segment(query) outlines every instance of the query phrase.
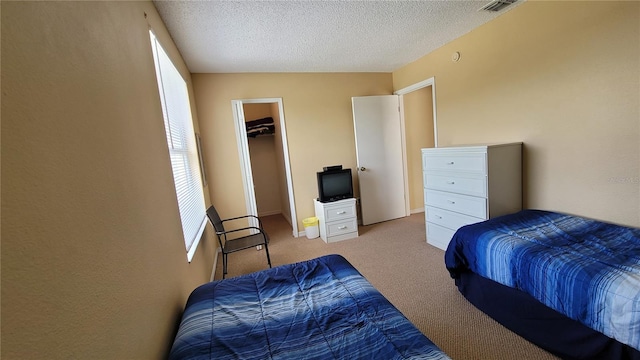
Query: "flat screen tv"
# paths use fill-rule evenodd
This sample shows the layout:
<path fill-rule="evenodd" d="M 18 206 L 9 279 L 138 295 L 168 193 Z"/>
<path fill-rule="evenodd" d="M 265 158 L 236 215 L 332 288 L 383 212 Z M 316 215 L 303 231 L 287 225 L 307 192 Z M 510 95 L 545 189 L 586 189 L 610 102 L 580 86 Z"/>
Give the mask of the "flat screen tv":
<path fill-rule="evenodd" d="M 317 172 L 317 177 L 319 200 L 321 202 L 331 202 L 354 197 L 353 196 L 352 177 L 351 169 L 341 169 L 337 170 L 330 170 L 319 172 Z"/>

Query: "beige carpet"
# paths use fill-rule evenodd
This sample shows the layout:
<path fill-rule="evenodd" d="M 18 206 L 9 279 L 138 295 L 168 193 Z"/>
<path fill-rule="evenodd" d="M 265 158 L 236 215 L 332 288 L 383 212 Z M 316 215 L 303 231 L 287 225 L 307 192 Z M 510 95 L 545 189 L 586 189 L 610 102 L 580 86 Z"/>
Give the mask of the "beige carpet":
<path fill-rule="evenodd" d="M 334 253 L 342 255 L 350 262 L 417 327 L 453 359 L 558 359 L 508 330 L 471 305 L 458 291 L 444 266 L 443 251 L 425 243 L 424 214 L 416 214 L 409 217 L 377 224 L 359 227 L 360 237 L 326 245 L 320 238 L 310 240 L 305 237 L 294 238 L 289 224 L 279 215 L 264 217 L 262 221 L 270 237 L 269 248 L 273 267 Z M 228 278 L 268 268 L 264 251 L 250 249 L 229 255 Z M 222 261 L 219 257 L 215 278 L 220 280 L 222 273 Z"/>

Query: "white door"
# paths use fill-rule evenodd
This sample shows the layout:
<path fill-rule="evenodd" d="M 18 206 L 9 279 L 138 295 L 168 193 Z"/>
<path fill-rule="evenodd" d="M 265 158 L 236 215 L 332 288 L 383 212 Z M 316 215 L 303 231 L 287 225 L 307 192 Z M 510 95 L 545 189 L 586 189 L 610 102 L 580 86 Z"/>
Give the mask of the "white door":
<path fill-rule="evenodd" d="M 249 148 L 246 133 L 244 113 L 242 101 L 232 100 L 233 112 L 236 124 L 243 124 L 243 126 L 236 126 L 236 134 L 238 142 L 238 147 L 240 159 L 240 163 L 242 174 L 243 184 L 245 191 L 245 201 L 248 215 L 258 216 L 257 210 L 250 157 L 249 156 Z M 256 219 L 252 217 L 247 219 L 250 227 L 258 227 L 258 223 Z M 257 231 L 252 230 L 252 234 Z"/>
<path fill-rule="evenodd" d="M 405 189 L 402 136 L 400 118 L 399 97 L 395 95 L 353 97 L 352 101 L 358 170 L 362 223 L 366 225 L 407 216 L 405 200 Z"/>

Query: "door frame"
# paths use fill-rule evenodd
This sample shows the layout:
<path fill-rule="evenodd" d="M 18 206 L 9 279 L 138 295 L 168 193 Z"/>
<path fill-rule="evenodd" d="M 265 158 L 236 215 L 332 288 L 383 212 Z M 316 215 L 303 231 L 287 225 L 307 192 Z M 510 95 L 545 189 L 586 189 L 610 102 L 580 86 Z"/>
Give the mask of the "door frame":
<path fill-rule="evenodd" d="M 432 104 L 434 135 L 434 145 L 437 149 L 438 145 L 437 116 L 436 115 L 436 95 L 435 76 L 398 90 L 393 93 L 399 96 L 400 114 L 401 140 L 403 156 L 403 168 L 405 185 L 405 208 L 407 216 L 411 213 L 410 206 L 408 175 L 407 153 L 406 148 L 405 115 L 404 117 L 404 105 L 403 96 L 414 91 L 431 86 L 432 88 Z"/>
<path fill-rule="evenodd" d="M 258 216 L 251 163 L 243 108 L 243 104 L 278 103 L 279 121 L 285 169 L 285 174 L 287 185 L 291 219 L 292 232 L 294 237 L 298 237 L 297 217 L 296 213 L 291 172 L 288 144 L 282 98 L 257 98 L 255 99 L 248 99 L 232 100 L 232 110 L 234 118 L 234 123 L 237 140 L 239 158 L 244 191 L 247 214 Z M 258 226 L 256 224 L 251 226 Z"/>

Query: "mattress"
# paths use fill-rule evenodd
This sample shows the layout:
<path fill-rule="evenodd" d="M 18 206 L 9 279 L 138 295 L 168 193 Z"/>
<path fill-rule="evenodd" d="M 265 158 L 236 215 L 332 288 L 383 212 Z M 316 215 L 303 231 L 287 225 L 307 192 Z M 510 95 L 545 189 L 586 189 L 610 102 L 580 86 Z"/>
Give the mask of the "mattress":
<path fill-rule="evenodd" d="M 316 259 L 285 265 L 246 275 L 205 284 L 195 289 L 188 299 L 177 334 L 170 353 L 169 359 L 402 359 L 449 359 L 444 353 L 412 324 L 344 258 L 338 255 L 328 255 Z"/>

